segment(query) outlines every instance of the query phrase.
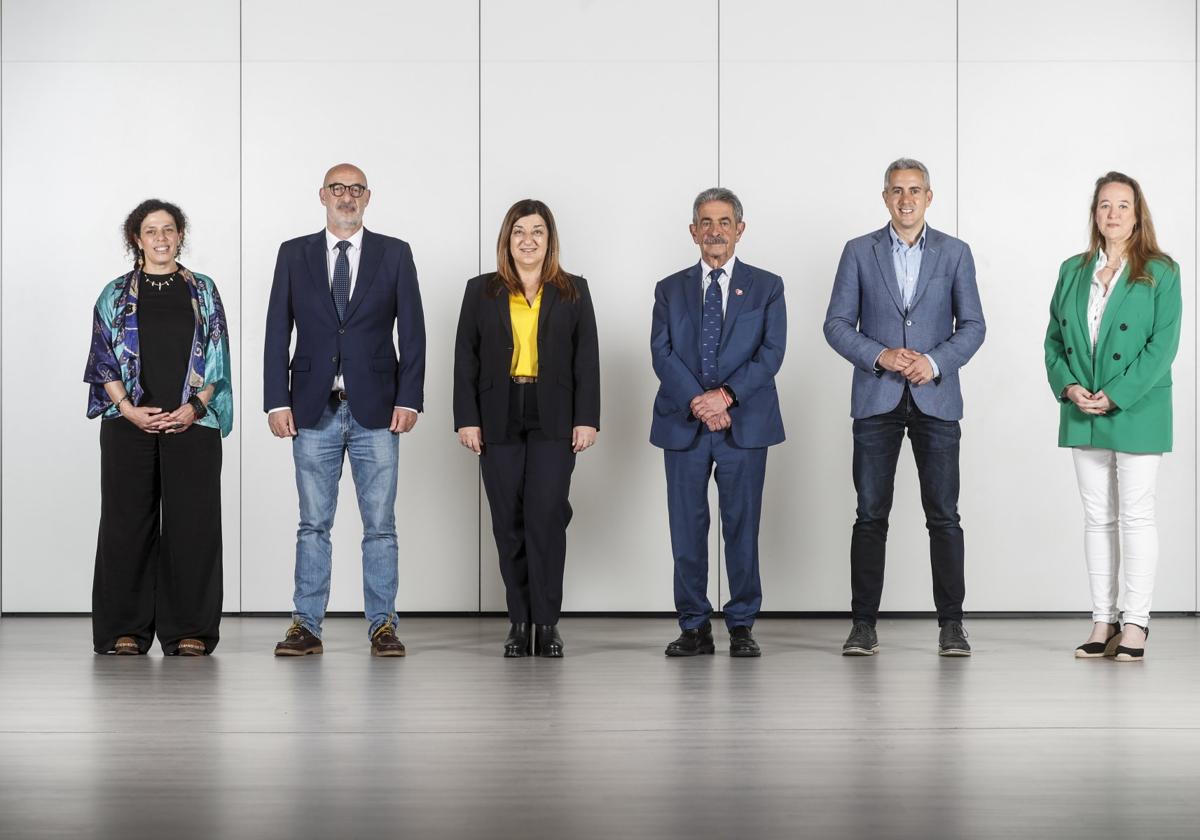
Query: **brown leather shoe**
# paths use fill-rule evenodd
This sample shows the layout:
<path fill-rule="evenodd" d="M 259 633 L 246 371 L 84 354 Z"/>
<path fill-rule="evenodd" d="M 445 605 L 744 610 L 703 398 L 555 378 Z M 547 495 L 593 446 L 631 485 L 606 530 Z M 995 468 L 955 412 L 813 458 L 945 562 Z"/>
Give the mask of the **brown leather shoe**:
<path fill-rule="evenodd" d="M 289 628 L 284 639 L 276 644 L 274 651 L 275 656 L 302 656 L 323 653 L 323 646 L 321 640 L 300 623 L 293 623 Z"/>
<path fill-rule="evenodd" d="M 114 653 L 117 655 L 138 655 L 141 653 L 137 642 L 135 638 L 130 636 L 121 636 L 116 641 L 114 647 Z"/>
<path fill-rule="evenodd" d="M 378 628 L 372 636 L 371 641 L 372 655 L 381 656 L 402 657 L 406 655 L 405 647 L 395 634 L 394 627 L 388 622 Z"/>
<path fill-rule="evenodd" d="M 205 645 L 202 641 L 192 638 L 187 638 L 179 641 L 176 653 L 181 656 L 202 656 L 206 654 L 207 650 Z"/>

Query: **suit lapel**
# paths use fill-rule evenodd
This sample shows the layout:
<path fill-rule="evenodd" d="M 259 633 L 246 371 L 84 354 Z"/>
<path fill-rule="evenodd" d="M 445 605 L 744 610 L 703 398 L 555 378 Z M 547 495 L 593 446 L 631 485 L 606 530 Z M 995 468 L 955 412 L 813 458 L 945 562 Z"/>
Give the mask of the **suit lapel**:
<path fill-rule="evenodd" d="M 306 248 L 306 260 L 311 278 L 313 292 L 317 301 L 324 301 L 317 305 L 325 309 L 336 325 L 338 319 L 336 309 L 333 302 L 329 276 L 328 259 L 325 247 L 326 243 L 325 232 L 323 231 L 310 240 Z"/>
<path fill-rule="evenodd" d="M 718 351 L 722 350 L 726 345 L 733 326 L 751 290 L 753 282 L 753 276 L 745 264 L 740 262 L 735 265 L 734 271 L 730 277 L 729 288 L 729 298 L 727 302 L 720 341 Z"/>
<path fill-rule="evenodd" d="M 890 238 L 886 226 L 878 235 L 873 249 L 875 254 L 880 271 L 880 279 L 900 312 L 904 312 L 903 301 L 898 288 L 895 273 L 894 263 L 892 258 Z"/>
<path fill-rule="evenodd" d="M 362 301 L 367 295 L 381 263 L 383 252 L 383 248 L 376 235 L 364 229 L 364 234 L 362 242 L 362 252 L 359 259 L 358 275 L 355 279 L 353 291 L 347 307 L 345 320 L 349 321 Z"/>
<path fill-rule="evenodd" d="M 1110 298 L 1105 308 L 1097 338 L 1096 347 L 1100 348 L 1104 345 L 1105 339 L 1113 324 L 1118 318 L 1118 313 L 1133 286 L 1129 280 L 1129 265 L 1127 261 L 1121 274 L 1115 282 L 1116 286 L 1110 291 Z"/>
<path fill-rule="evenodd" d="M 501 326 L 501 337 L 507 341 L 506 347 L 511 350 L 515 348 L 513 337 L 510 304 L 510 293 L 497 276 L 496 282 L 500 284 L 500 291 L 495 299 L 495 303 Z"/>
<path fill-rule="evenodd" d="M 928 285 L 929 278 L 933 276 L 941 257 L 941 234 L 933 229 L 926 227 L 925 240 L 917 282 L 910 305 L 909 310 L 914 309 Z"/>
<path fill-rule="evenodd" d="M 696 337 L 695 350 L 698 370 L 699 343 L 701 334 L 701 310 L 702 306 L 701 289 L 701 271 L 698 263 L 690 269 L 685 276 L 684 285 L 684 295 L 685 305 L 688 311 L 688 315 L 693 327 L 693 333 Z"/>
<path fill-rule="evenodd" d="M 1094 254 L 1091 259 L 1083 263 L 1077 271 L 1075 282 L 1076 286 L 1075 290 L 1077 311 L 1077 321 L 1090 346 L 1089 304 L 1091 285 L 1091 281 L 1096 259 Z"/>
<path fill-rule="evenodd" d="M 538 340 L 539 350 L 547 331 L 547 324 L 550 313 L 559 298 L 559 292 L 556 286 L 548 283 L 543 283 L 541 291 L 542 299 L 540 305 L 538 324 Z"/>

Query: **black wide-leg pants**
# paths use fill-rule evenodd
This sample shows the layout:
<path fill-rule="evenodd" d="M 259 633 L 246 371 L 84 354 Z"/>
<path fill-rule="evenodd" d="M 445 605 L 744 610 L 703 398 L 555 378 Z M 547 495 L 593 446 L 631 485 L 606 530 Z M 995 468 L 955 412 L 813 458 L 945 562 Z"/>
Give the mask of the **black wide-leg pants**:
<path fill-rule="evenodd" d="M 118 636 L 135 637 L 142 653 L 148 651 L 156 634 L 166 655 L 174 654 L 182 638 L 198 638 L 211 653 L 218 643 L 223 591 L 220 479 L 222 452 L 219 430 L 195 424 L 179 434 L 147 434 L 123 418 L 101 422 L 101 510 L 93 590 L 93 634 L 96 653 L 112 652 Z"/>
<path fill-rule="evenodd" d="M 536 385 L 532 383 L 511 387 L 508 443 L 486 443 L 481 458 L 482 476 L 489 504 L 510 621 L 557 625 L 561 609 L 566 550 L 566 531 L 573 514 L 568 497 L 576 457 L 569 439 L 548 438 L 541 429 L 536 399 Z"/>

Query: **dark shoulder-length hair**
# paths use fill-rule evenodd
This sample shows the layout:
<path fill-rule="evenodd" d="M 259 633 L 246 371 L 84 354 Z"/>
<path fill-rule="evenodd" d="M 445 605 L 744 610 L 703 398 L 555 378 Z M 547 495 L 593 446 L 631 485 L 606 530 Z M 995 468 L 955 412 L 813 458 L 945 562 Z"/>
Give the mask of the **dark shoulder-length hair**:
<path fill-rule="evenodd" d="M 1126 250 L 1126 257 L 1128 261 L 1130 282 L 1152 285 L 1154 281 L 1146 269 L 1147 263 L 1155 258 L 1173 266 L 1173 259 L 1158 246 L 1151 214 L 1140 186 L 1132 177 L 1116 171 L 1111 171 L 1097 179 L 1089 212 L 1090 240 L 1088 252 L 1082 256 L 1087 260 L 1094 256 L 1105 244 L 1105 239 L 1096 221 L 1096 213 L 1101 189 L 1108 184 L 1119 183 L 1130 187 L 1134 195 L 1134 205 L 1135 222 Z"/>
<path fill-rule="evenodd" d="M 497 243 L 497 266 L 496 281 L 491 284 L 492 295 L 498 295 L 503 288 L 512 294 L 523 294 L 523 287 L 513 259 L 510 247 L 512 230 L 519 219 L 537 214 L 545 221 L 547 232 L 547 250 L 542 269 L 542 281 L 558 288 L 565 300 L 574 301 L 578 298 L 578 291 L 571 275 L 562 268 L 560 261 L 560 246 L 556 223 L 550 209 L 544 202 L 534 199 L 522 199 L 514 204 L 507 212 L 501 226 Z"/>
<path fill-rule="evenodd" d="M 155 198 L 151 198 L 143 201 L 130 212 L 126 218 L 123 227 L 123 235 L 126 248 L 140 268 L 141 253 L 137 242 L 142 224 L 149 214 L 159 211 L 164 211 L 172 217 L 180 237 L 180 251 L 186 238 L 188 221 L 182 210 L 173 203 Z"/>

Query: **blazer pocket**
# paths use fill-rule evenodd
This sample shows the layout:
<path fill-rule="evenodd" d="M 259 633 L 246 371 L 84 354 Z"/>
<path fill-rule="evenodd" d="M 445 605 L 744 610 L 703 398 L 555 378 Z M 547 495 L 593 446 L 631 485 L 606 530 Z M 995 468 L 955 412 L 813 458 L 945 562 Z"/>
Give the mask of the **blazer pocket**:
<path fill-rule="evenodd" d="M 397 366 L 397 361 L 390 357 L 378 357 L 371 360 L 371 370 L 377 372 L 393 372 Z"/>
<path fill-rule="evenodd" d="M 294 357 L 291 363 L 291 370 L 294 372 L 307 372 L 311 370 L 311 361 L 310 357 Z"/>

